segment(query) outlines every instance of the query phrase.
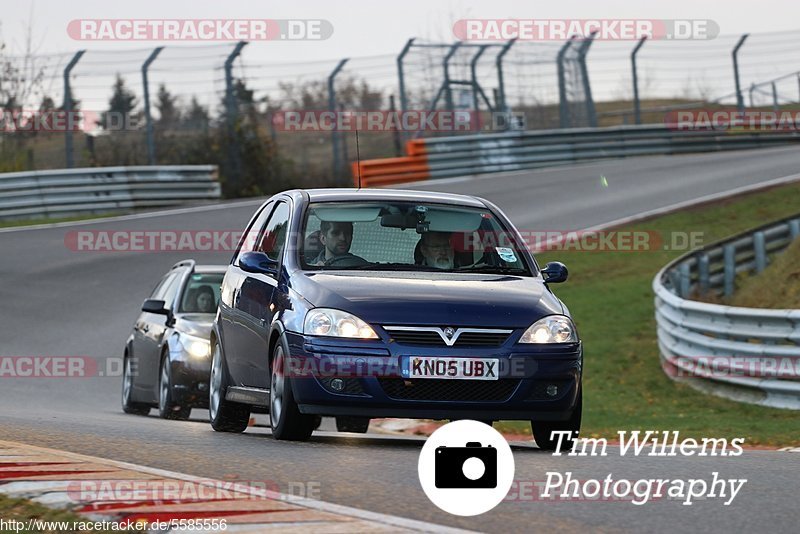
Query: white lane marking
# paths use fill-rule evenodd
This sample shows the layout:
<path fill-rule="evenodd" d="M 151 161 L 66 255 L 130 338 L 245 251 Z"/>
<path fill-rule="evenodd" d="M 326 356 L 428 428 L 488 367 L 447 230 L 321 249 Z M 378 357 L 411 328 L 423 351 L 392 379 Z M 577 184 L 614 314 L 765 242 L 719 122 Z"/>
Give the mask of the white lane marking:
<path fill-rule="evenodd" d="M 707 195 L 693 199 L 676 203 L 663 207 L 650 210 L 597 225 L 591 226 L 582 231 L 602 230 L 608 228 L 626 224 L 655 216 L 662 215 L 696 205 L 715 201 L 738 195 L 792 182 L 800 181 L 800 174 L 793 174 L 762 182 L 756 183 L 726 191 Z"/>
<path fill-rule="evenodd" d="M 33 450 L 45 451 L 52 455 L 57 455 L 89 463 L 102 463 L 126 470 L 130 470 L 154 475 L 158 477 L 176 479 L 205 485 L 222 484 L 234 491 L 274 500 L 316 510 L 384 524 L 416 531 L 457 534 L 471 534 L 475 532 L 369 511 L 303 497 L 266 490 L 238 484 L 231 485 L 231 481 L 226 482 L 210 478 L 206 478 L 155 468 L 124 462 L 24 444 L 24 446 Z M 0 446 L 13 446 L 18 447 L 22 444 L 0 441 Z"/>
<path fill-rule="evenodd" d="M 0 228 L 0 233 L 56 228 L 103 223 L 128 220 L 133 220 L 182 214 L 187 213 L 207 211 L 212 211 L 229 208 L 244 207 L 251 205 L 259 205 L 266 201 L 268 197 L 254 199 L 238 200 L 220 203 L 163 210 L 143 213 L 139 213 L 66 222 L 52 223 L 45 223 L 14 227 L 4 228 Z"/>

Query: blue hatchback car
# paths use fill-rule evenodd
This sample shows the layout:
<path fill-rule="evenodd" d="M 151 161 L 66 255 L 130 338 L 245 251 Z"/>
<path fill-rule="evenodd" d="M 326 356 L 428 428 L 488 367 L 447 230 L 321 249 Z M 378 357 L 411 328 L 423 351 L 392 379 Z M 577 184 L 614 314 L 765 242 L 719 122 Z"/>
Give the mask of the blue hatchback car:
<path fill-rule="evenodd" d="M 218 431 L 243 432 L 251 412 L 268 410 L 275 439 L 304 440 L 311 436 L 321 416 L 335 416 L 340 431 L 366 432 L 370 418 L 474 419 L 489 423 L 498 420 L 530 420 L 537 445 L 551 450 L 555 445 L 553 430 L 579 431 L 582 406 L 582 345 L 567 308 L 551 291 L 550 284 L 566 281 L 567 269 L 556 261 L 540 269 L 517 230 L 497 206 L 481 198 L 432 192 L 391 190 L 318 189 L 289 191 L 272 196 L 253 216 L 226 271 L 211 336 L 212 358 L 209 398 L 211 425 Z"/>

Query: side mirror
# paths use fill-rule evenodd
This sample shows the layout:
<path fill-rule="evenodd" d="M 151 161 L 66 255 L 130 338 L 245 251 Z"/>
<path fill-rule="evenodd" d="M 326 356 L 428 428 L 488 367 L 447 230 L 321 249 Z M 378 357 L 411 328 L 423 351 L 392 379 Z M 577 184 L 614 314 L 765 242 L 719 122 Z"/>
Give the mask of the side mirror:
<path fill-rule="evenodd" d="M 145 312 L 156 314 L 169 316 L 170 312 L 165 306 L 165 301 L 161 300 L 150 299 L 146 299 L 143 303 L 141 310 Z"/>
<path fill-rule="evenodd" d="M 549 262 L 541 271 L 546 283 L 560 283 L 566 281 L 568 277 L 568 269 L 562 262 Z"/>
<path fill-rule="evenodd" d="M 246 252 L 239 257 L 239 267 L 246 272 L 258 274 L 277 275 L 278 271 L 279 262 L 270 258 L 264 252 Z"/>

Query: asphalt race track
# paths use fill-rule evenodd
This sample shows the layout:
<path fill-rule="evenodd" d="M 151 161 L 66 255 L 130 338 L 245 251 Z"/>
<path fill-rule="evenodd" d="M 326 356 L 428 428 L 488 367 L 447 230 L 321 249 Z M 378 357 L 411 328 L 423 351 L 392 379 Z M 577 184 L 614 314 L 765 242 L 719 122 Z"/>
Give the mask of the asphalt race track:
<path fill-rule="evenodd" d="M 155 417 L 124 416 L 119 406 L 120 376 L 87 378 L 3 378 L 0 384 L 0 438 L 67 450 L 196 475 L 239 480 L 277 481 L 282 491 L 290 491 L 289 483 L 319 482 L 321 500 L 393 515 L 488 532 L 583 528 L 646 531 L 754 530 L 795 531 L 797 527 L 797 496 L 800 492 L 800 453 L 746 450 L 739 458 L 621 457 L 612 449 L 606 458 L 553 457 L 524 442 L 515 445 L 516 480 L 543 481 L 547 470 L 572 471 L 577 479 L 603 478 L 610 473 L 615 479 L 666 478 L 709 478 L 715 470 L 723 478 L 749 479 L 732 505 L 725 507 L 719 499 L 710 499 L 687 506 L 666 498 L 639 507 L 627 502 L 536 502 L 523 499 L 505 503 L 477 518 L 450 517 L 428 502 L 417 481 L 417 455 L 424 440 L 373 434 L 358 436 L 320 432 L 307 443 L 275 442 L 262 425 L 238 436 L 212 432 L 203 411 L 195 410 L 191 422 L 169 422 Z M 1 356 L 83 355 L 98 359 L 119 358 L 139 306 L 161 274 L 176 261 L 192 255 L 201 262 L 228 263 L 230 253 L 73 252 L 65 246 L 65 233 L 76 230 L 242 230 L 257 203 L 245 200 L 219 209 L 198 209 L 180 213 L 40 229 L 0 232 Z M 497 203 L 521 229 L 559 230 L 584 228 L 692 199 L 794 174 L 800 170 L 800 151 L 793 147 L 745 152 L 627 159 L 414 186 L 421 188 L 482 195 Z M 600 186 L 601 175 L 607 177 L 608 187 Z"/>

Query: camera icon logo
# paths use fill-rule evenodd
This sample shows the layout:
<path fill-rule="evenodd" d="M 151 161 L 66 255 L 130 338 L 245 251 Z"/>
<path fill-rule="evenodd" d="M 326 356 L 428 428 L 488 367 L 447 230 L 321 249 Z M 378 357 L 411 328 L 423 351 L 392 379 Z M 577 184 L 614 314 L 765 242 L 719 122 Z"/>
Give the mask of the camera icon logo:
<path fill-rule="evenodd" d="M 510 447 L 501 434 L 488 425 L 471 419 L 452 422 L 439 428 L 430 436 L 421 450 L 418 465 L 419 478 L 423 490 L 434 505 L 451 514 L 462 516 L 472 516 L 482 514 L 494 508 L 505 498 L 513 482 L 514 476 L 514 460 Z"/>
<path fill-rule="evenodd" d="M 436 448 L 435 465 L 435 487 L 440 488 L 495 488 L 497 484 L 497 451 L 490 445 L 483 447 L 480 442 L 467 442 L 466 447 L 451 447 L 441 446 Z"/>

